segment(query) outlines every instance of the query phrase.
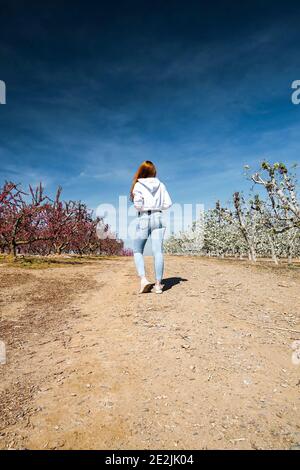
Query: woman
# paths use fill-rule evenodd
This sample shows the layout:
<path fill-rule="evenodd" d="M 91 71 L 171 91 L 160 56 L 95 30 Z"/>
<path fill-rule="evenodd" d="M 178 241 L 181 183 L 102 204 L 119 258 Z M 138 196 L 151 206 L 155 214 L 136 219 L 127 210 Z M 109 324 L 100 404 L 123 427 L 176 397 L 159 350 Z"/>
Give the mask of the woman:
<path fill-rule="evenodd" d="M 154 258 L 154 264 L 156 281 L 154 286 L 156 294 L 161 294 L 163 287 L 161 283 L 162 279 L 164 266 L 163 251 L 163 240 L 165 231 L 165 227 L 162 216 L 162 210 L 167 209 L 173 204 L 164 184 L 156 177 L 156 169 L 154 164 L 150 161 L 144 161 L 138 169 L 134 177 L 130 192 L 130 196 L 138 212 L 138 216 L 134 241 L 134 258 L 137 270 L 141 280 L 141 286 L 140 293 L 150 292 L 153 284 L 149 282 L 145 275 L 143 252 L 147 239 L 151 236 L 152 250 Z"/>

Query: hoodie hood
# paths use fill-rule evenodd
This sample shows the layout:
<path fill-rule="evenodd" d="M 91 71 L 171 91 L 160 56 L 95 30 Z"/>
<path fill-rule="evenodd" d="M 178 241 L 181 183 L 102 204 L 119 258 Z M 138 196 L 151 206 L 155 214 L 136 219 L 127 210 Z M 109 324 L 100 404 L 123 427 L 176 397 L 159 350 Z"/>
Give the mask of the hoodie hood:
<path fill-rule="evenodd" d="M 147 188 L 152 195 L 154 195 L 157 191 L 159 189 L 160 185 L 161 184 L 159 179 L 155 177 L 150 177 L 148 178 L 140 178 L 139 177 L 138 182 Z"/>

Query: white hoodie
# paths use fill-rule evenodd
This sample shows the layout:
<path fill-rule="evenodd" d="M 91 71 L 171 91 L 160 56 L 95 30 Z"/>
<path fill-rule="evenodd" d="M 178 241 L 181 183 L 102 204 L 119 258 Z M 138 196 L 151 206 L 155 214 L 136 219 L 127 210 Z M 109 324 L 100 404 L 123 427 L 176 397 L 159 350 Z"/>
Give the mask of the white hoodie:
<path fill-rule="evenodd" d="M 133 189 L 134 201 L 134 205 L 136 209 L 140 211 L 155 210 L 159 210 L 168 209 L 172 204 L 171 199 L 165 186 L 158 178 L 154 177 L 150 177 L 148 178 L 139 178 Z"/>

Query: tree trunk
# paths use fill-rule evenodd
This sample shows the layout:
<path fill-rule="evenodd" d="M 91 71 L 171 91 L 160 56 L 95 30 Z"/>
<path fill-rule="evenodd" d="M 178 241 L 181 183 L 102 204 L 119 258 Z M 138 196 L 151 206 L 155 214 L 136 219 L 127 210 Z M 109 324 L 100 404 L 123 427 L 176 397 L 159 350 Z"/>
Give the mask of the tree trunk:
<path fill-rule="evenodd" d="M 293 256 L 293 248 L 294 238 L 292 234 L 292 237 L 290 233 L 289 232 L 288 243 L 288 264 L 292 264 Z"/>
<path fill-rule="evenodd" d="M 254 248 L 249 242 L 249 260 L 252 262 L 256 262 L 256 253 Z"/>
<path fill-rule="evenodd" d="M 269 233 L 267 234 L 270 245 L 272 258 L 272 260 L 276 265 L 280 264 L 278 262 L 278 258 L 277 258 L 274 244 L 272 236 Z"/>
<path fill-rule="evenodd" d="M 15 242 L 15 240 L 12 240 L 10 247 L 10 254 L 14 256 L 13 257 L 15 260 L 17 256 L 17 246 Z"/>

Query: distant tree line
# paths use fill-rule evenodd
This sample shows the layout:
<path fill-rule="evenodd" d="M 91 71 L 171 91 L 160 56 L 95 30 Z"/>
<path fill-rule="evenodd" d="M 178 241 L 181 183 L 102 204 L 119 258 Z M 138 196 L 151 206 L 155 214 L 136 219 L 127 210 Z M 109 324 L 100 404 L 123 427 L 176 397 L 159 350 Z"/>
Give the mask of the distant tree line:
<path fill-rule="evenodd" d="M 247 176 L 253 184 L 248 199 L 239 192 L 235 192 L 228 206 L 223 206 L 218 200 L 214 208 L 206 211 L 202 220 L 195 221 L 192 227 L 188 231 L 170 237 L 165 243 L 165 250 L 170 253 L 195 254 L 223 257 L 228 256 L 242 258 L 246 256 L 254 262 L 261 257 L 270 257 L 277 265 L 280 258 L 287 258 L 291 264 L 293 258 L 300 258 L 300 207 L 296 191 L 296 176 L 282 163 L 271 164 L 263 161 L 259 170 L 253 174 L 249 173 L 250 168 L 246 165 Z M 263 191 L 256 191 L 260 186 Z"/>
<path fill-rule="evenodd" d="M 116 237 L 110 237 L 110 227 L 99 218 L 93 216 L 93 212 L 88 209 L 86 205 L 80 201 L 62 201 L 61 196 L 62 189 L 59 187 L 53 200 L 45 194 L 44 189 L 41 184 L 35 188 L 29 186 L 29 192 L 25 193 L 20 185 L 12 182 L 6 182 L 0 189 L 0 252 L 12 254 L 15 258 L 17 254 L 26 254 L 43 255 L 58 254 L 99 255 L 103 254 L 110 255 L 130 255 L 130 250 L 124 249 L 124 242 Z M 101 231 L 108 236 L 99 238 L 96 230 L 101 224 Z"/>

